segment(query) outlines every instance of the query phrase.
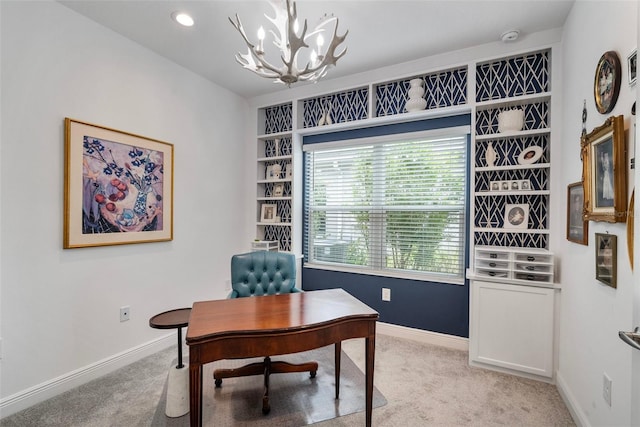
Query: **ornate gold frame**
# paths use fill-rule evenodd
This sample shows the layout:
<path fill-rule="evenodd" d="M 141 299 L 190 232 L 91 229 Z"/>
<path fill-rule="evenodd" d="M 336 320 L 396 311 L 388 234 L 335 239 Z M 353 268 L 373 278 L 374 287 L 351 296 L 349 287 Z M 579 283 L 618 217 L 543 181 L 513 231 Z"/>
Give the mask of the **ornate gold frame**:
<path fill-rule="evenodd" d="M 584 206 L 583 215 L 585 220 L 612 222 L 626 222 L 627 171 L 626 164 L 626 148 L 624 132 L 624 122 L 623 115 L 609 117 L 602 126 L 596 128 L 590 133 L 581 138 L 581 154 L 583 165 L 582 183 L 584 188 Z M 613 186 L 606 194 L 614 193 L 612 202 L 606 203 L 602 202 L 604 199 L 605 187 Z M 606 177 L 611 178 L 608 185 L 598 183 Z M 611 151 L 611 160 L 604 160 L 604 154 L 608 156 Z"/>

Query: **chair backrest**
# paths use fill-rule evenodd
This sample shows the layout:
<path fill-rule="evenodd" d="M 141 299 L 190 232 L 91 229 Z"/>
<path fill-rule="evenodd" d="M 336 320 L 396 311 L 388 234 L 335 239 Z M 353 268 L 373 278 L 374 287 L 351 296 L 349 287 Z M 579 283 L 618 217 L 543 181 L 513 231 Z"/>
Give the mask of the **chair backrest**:
<path fill-rule="evenodd" d="M 300 292 L 295 286 L 296 274 L 295 255 L 288 253 L 269 251 L 258 251 L 242 254 L 234 255 L 231 260 L 231 279 L 232 291 L 228 298 L 245 297 Z"/>

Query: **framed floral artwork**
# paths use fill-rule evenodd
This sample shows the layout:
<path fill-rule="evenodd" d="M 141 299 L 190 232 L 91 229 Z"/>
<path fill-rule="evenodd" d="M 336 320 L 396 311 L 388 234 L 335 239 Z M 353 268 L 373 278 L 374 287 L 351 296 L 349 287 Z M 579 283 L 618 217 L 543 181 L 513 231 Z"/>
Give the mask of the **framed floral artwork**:
<path fill-rule="evenodd" d="M 63 244 L 64 249 L 98 246 L 167 241 L 173 240 L 173 144 L 101 126 L 65 118 L 65 170 Z"/>
<path fill-rule="evenodd" d="M 626 162 L 626 150 L 623 115 L 609 117 L 603 125 L 596 128 L 591 132 L 583 137 L 581 141 L 581 149 L 583 165 L 583 174 L 582 181 L 584 189 L 584 219 L 595 221 L 618 222 L 626 222 L 627 173 Z"/>

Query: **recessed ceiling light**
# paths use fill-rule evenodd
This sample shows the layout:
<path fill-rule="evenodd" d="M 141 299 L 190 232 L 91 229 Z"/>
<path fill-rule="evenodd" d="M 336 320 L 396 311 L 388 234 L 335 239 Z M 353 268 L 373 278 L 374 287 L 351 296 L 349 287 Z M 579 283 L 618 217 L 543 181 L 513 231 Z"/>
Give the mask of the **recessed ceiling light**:
<path fill-rule="evenodd" d="M 171 15 L 172 19 L 173 19 L 180 24 L 187 27 L 190 27 L 194 25 L 194 21 L 192 17 L 186 13 L 182 12 L 173 12 Z"/>
<path fill-rule="evenodd" d="M 504 32 L 501 36 L 501 40 L 504 42 L 511 42 L 515 41 L 519 37 L 520 31 L 518 30 L 511 30 Z"/>

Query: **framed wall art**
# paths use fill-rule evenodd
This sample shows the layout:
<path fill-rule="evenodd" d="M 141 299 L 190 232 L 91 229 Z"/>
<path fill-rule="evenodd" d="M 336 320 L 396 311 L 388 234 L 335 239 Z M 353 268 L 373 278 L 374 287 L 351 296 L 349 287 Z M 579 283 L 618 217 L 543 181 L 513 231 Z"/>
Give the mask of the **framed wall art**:
<path fill-rule="evenodd" d="M 596 243 L 595 247 L 596 255 L 596 279 L 605 284 L 614 288 L 617 288 L 617 236 L 603 233 L 595 233 L 595 239 Z"/>
<path fill-rule="evenodd" d="M 65 118 L 65 171 L 63 245 L 64 249 L 97 246 L 167 241 L 173 240 L 173 145 L 165 142 L 72 119 Z"/>
<path fill-rule="evenodd" d="M 618 222 L 626 222 L 626 214 L 627 179 L 626 158 L 626 150 L 623 115 L 609 117 L 602 126 L 596 128 L 580 140 L 583 165 L 584 209 L 585 219 L 595 221 Z"/>
<path fill-rule="evenodd" d="M 528 229 L 528 224 L 529 204 L 507 204 L 505 207 L 504 228 L 509 228 Z"/>
<path fill-rule="evenodd" d="M 637 49 L 634 49 L 632 53 L 627 57 L 627 62 L 628 74 L 629 86 L 633 86 L 636 82 L 637 74 Z"/>
<path fill-rule="evenodd" d="M 584 192 L 582 182 L 578 182 L 568 185 L 567 192 L 567 222 L 566 239 L 572 242 L 584 245 L 588 245 L 588 221 L 583 219 L 584 199 Z"/>
<path fill-rule="evenodd" d="M 277 204 L 261 204 L 261 215 L 260 222 L 267 223 L 276 223 Z"/>
<path fill-rule="evenodd" d="M 594 80 L 594 99 L 597 110 L 602 114 L 606 114 L 612 111 L 616 103 L 619 94 L 621 77 L 621 70 L 620 61 L 615 51 L 608 51 L 603 54 L 599 60 L 596 68 Z"/>

